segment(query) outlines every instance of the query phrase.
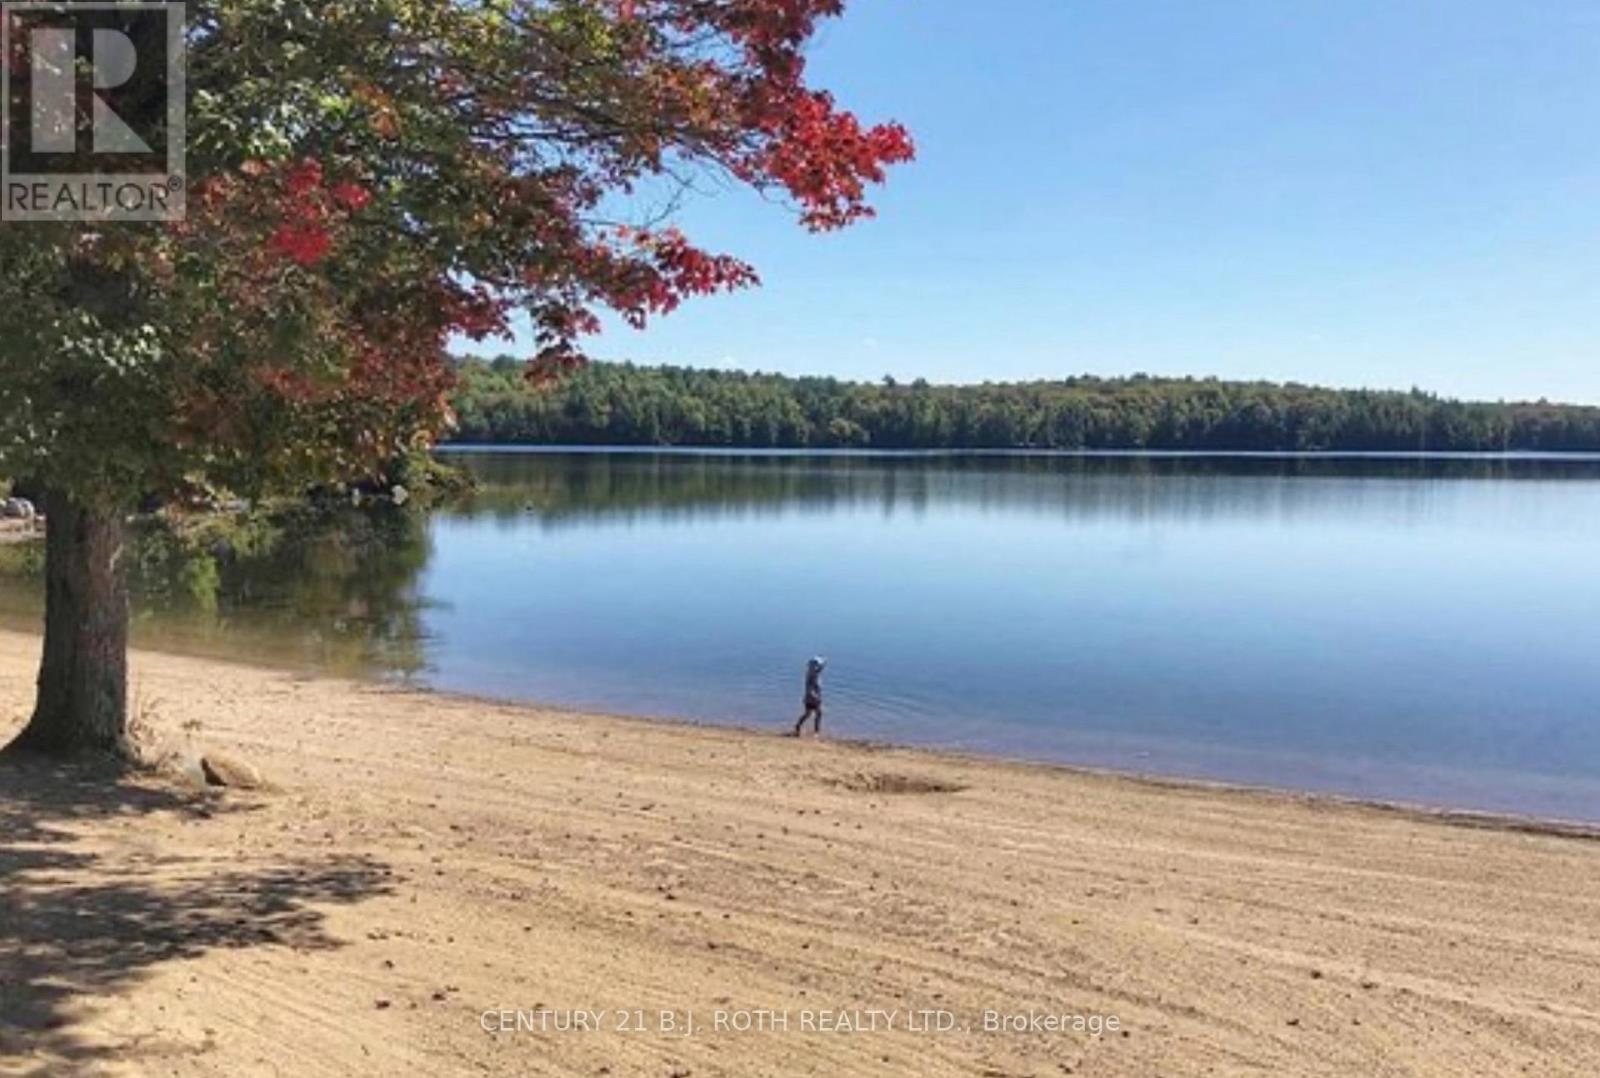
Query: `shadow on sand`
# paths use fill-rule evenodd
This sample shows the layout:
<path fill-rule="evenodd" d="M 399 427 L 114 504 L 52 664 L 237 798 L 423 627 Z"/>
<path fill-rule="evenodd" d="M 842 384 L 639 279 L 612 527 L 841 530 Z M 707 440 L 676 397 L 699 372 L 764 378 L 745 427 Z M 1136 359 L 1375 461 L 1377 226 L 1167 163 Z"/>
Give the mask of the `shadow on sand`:
<path fill-rule="evenodd" d="M 33 761 L 0 759 L 0 1073 L 38 1076 L 82 1073 L 104 1061 L 137 1062 L 140 1046 L 92 1043 L 77 1033 L 81 997 L 110 995 L 135 984 L 159 964 L 198 956 L 210 950 L 278 945 L 306 951 L 339 947 L 314 904 L 352 903 L 390 891 L 387 867 L 365 857 L 287 858 L 274 865 L 218 870 L 217 862 L 167 855 L 156 846 L 119 853 L 114 861 L 82 849 L 81 827 L 160 815 L 197 827 L 222 814 L 254 811 L 255 807 L 138 776 Z"/>

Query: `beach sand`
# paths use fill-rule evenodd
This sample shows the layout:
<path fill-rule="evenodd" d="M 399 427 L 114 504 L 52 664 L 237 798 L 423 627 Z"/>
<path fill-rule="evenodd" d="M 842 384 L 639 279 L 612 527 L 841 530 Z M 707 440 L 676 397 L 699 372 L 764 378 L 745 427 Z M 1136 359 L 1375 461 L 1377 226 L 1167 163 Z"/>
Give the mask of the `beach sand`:
<path fill-rule="evenodd" d="M 207 792 L 155 777 L 109 785 L 71 771 L 0 767 L 0 1074 L 315 1075 L 991 1075 L 1600 1075 L 1600 841 L 1292 795 L 1161 782 L 911 751 L 518 707 L 143 652 L 134 657 L 136 707 L 144 722 L 186 755 L 218 749 L 260 769 L 270 790 Z M 0 633 L 0 738 L 19 727 L 31 700 L 37 639 Z M 1066 1015 L 1066 1028 L 985 1030 L 984 1013 Z M 1072 1014 L 1117 1025 L 1097 1035 L 1072 1028 Z M 571 1029 L 576 1011 L 602 1012 L 599 1031 Z"/>

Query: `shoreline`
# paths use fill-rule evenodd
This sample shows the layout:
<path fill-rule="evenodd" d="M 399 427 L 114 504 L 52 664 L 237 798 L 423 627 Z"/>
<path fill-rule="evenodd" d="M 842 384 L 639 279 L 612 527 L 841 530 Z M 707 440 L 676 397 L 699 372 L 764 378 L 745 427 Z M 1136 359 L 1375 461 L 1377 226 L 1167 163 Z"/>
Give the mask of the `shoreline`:
<path fill-rule="evenodd" d="M 51 767 L 0 770 L 0 1075 L 430 1074 L 795 1075 L 819 1072 L 924 1076 L 1315 1074 L 1600 1073 L 1599 845 L 1581 836 L 1305 795 L 654 719 L 556 710 L 137 650 L 130 693 L 139 721 L 183 754 L 221 752 L 261 770 L 266 789 L 213 791 L 140 775 L 110 786 Z M 15 733 L 31 699 L 38 637 L 0 631 L 0 739 Z M 517 1014 L 693 1015 L 697 1030 L 519 1028 Z M 1117 1016 L 1117 1033 L 1016 1025 L 985 1029 L 986 1015 Z M 725 1014 L 786 1014 L 788 1028 L 717 1029 Z M 903 1019 L 841 1033 L 836 1016 L 893 1013 Z M 509 1028 L 481 1024 L 509 1012 Z"/>
<path fill-rule="evenodd" d="M 1600 842 L 1600 821 L 1476 809 L 1302 788 L 1009 755 L 1003 753 L 870 738 L 824 736 L 823 742 L 864 753 L 897 753 L 955 765 L 1014 768 L 1133 784 L 1158 789 L 1194 790 L 1290 804 L 1318 804 L 1394 815 L 1408 820 L 1468 828 L 1550 836 Z M 403 685 L 379 679 L 346 678 L 255 663 L 242 659 L 208 658 L 204 661 L 255 669 L 382 686 L 424 701 L 434 699 L 484 707 L 560 715 L 576 720 L 590 719 L 707 731 L 724 731 L 755 738 L 794 742 L 780 727 L 718 722 L 681 716 L 625 713 L 476 693 Z M 191 657 L 179 652 L 155 652 L 176 657 Z"/>
<path fill-rule="evenodd" d="M 826 743 L 867 753 L 892 752 L 928 757 L 930 761 L 977 766 L 994 765 L 1131 783 L 1156 788 L 1191 789 L 1294 804 L 1317 803 L 1390 814 L 1406 819 L 1470 828 L 1555 836 L 1584 841 L 1600 841 L 1600 820 L 1500 811 L 1280 785 L 1014 755 L 1000 752 L 870 738 L 825 736 Z M 779 724 L 768 727 L 743 723 L 726 723 L 687 716 L 640 714 L 407 684 L 384 677 L 364 677 L 229 655 L 215 655 L 134 645 L 133 652 L 297 678 L 377 687 L 416 699 L 589 720 L 728 732 L 753 737 L 790 741 Z M 0 626 L 0 648 L 8 647 L 7 636 L 40 640 L 38 633 Z"/>
<path fill-rule="evenodd" d="M 1016 447 L 1006 448 L 890 448 L 735 446 L 695 445 L 605 445 L 521 442 L 464 442 L 440 442 L 432 452 L 441 455 L 509 453 L 515 454 L 741 456 L 772 457 L 912 458 L 981 457 L 1149 459 L 1340 460 L 1365 461 L 1565 462 L 1600 463 L 1600 450 L 1263 450 L 1237 449 L 1060 449 Z"/>

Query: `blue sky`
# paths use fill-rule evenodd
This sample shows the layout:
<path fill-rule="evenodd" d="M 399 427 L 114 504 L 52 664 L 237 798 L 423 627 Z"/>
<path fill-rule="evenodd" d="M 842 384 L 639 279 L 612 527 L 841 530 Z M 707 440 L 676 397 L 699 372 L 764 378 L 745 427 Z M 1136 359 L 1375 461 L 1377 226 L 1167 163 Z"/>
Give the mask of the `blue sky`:
<path fill-rule="evenodd" d="M 896 172 L 878 198 L 880 219 L 822 238 L 802 232 L 785 211 L 737 190 L 693 203 L 681 220 L 693 238 L 754 261 L 766 282 L 758 292 L 697 301 L 641 334 L 614 324 L 591 348 L 600 357 L 878 378 L 976 381 L 1135 371 L 1432 389 L 1459 396 L 1600 401 L 1600 4 L 1592 0 L 1346 0 L 1321 3 L 1250 0 L 851 0 L 848 16 L 827 26 L 813 55 L 815 77 L 866 117 L 902 119 L 918 139 L 919 161 Z"/>

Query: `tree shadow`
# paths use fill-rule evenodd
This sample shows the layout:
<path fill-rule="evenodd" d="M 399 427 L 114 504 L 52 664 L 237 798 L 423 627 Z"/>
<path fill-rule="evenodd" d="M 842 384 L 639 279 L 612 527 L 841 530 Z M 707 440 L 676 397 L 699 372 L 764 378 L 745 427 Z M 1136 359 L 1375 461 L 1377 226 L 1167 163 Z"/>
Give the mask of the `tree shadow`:
<path fill-rule="evenodd" d="M 212 950 L 277 945 L 304 951 L 338 948 L 342 942 L 327 934 L 318 904 L 353 903 L 391 892 L 389 868 L 365 856 L 286 857 L 271 865 L 217 871 L 216 862 L 163 854 L 159 848 L 108 858 L 80 849 L 82 825 L 162 815 L 198 826 L 222 813 L 252 812 L 259 806 L 141 776 L 31 761 L 0 760 L 0 1073 L 42 1077 L 87 1071 L 106 1058 L 128 1062 L 138 1048 L 94 1043 L 77 1033 L 84 997 L 104 997 L 135 985 L 161 963 L 196 957 Z"/>

